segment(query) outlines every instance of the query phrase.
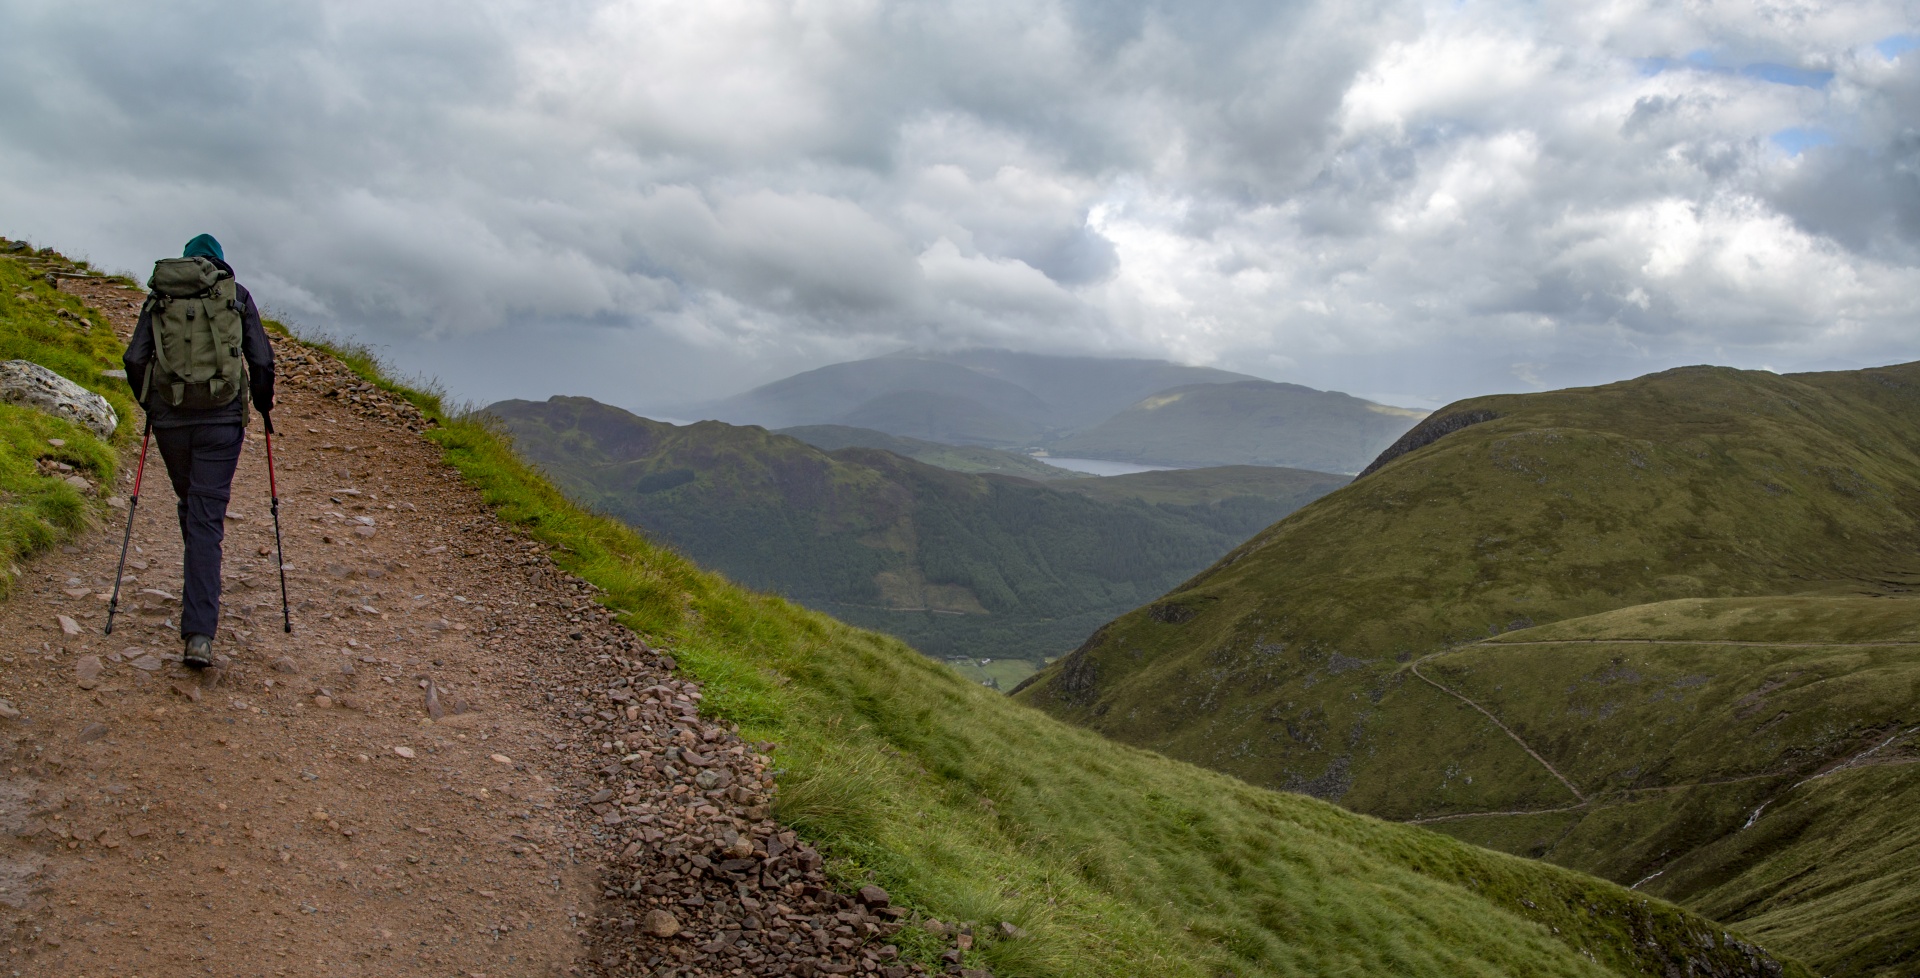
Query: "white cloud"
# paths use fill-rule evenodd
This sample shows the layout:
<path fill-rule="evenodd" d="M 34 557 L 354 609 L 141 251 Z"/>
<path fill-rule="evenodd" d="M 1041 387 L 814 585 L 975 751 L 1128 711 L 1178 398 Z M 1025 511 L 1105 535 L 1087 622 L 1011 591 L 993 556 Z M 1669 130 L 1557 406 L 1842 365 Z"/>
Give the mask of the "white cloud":
<path fill-rule="evenodd" d="M 391 4 L 307 2 L 196 19 L 89 2 L 0 7 L 0 208 L 14 233 L 136 268 L 202 229 L 217 232 L 263 299 L 310 322 L 384 342 L 475 398 L 533 393 L 493 388 L 520 373 L 627 404 L 694 398 L 816 363 L 923 343 L 1157 355 L 1232 366 L 1303 383 L 1443 399 L 1502 385 L 1579 382 L 1699 360 L 1820 366 L 1902 357 L 1920 300 L 1919 56 L 1881 42 L 1916 30 L 1909 6 L 1894 2 L 1607 2 L 1552 8 L 1514 2 L 1079 3 L 1068 0 L 726 0 L 688 5 L 652 0 Z M 615 366 L 494 369 L 539 344 L 572 351 L 603 347 L 657 381 L 636 395 Z"/>

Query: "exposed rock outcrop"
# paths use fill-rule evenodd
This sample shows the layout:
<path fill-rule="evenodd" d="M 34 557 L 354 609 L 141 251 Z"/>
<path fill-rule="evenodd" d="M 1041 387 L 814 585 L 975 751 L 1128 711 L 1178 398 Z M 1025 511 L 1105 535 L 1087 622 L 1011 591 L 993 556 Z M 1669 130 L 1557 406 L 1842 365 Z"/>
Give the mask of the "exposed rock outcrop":
<path fill-rule="evenodd" d="M 117 415 L 107 400 L 43 366 L 24 360 L 10 360 L 0 364 L 0 401 L 30 408 L 80 424 L 104 440 L 110 436 L 118 425 Z"/>
<path fill-rule="evenodd" d="M 1371 463 L 1355 477 L 1355 481 L 1364 478 L 1397 458 L 1430 444 L 1447 435 L 1473 425 L 1496 419 L 1500 414 L 1483 408 L 1430 417 L 1413 428 L 1385 450 Z"/>

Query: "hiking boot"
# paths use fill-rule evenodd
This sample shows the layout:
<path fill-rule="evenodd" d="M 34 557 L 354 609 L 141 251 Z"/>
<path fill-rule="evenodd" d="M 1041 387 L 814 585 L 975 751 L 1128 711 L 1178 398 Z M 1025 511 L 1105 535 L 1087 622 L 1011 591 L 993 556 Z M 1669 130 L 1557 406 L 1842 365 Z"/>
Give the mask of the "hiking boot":
<path fill-rule="evenodd" d="M 187 637 L 183 657 L 183 664 L 190 669 L 201 670 L 209 667 L 214 663 L 210 636 L 194 634 Z"/>

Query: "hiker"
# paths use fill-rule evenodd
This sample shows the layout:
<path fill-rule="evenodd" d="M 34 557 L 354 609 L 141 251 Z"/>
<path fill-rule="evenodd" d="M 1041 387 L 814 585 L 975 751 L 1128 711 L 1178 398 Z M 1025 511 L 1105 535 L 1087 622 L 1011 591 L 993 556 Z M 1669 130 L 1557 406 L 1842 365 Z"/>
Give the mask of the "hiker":
<path fill-rule="evenodd" d="M 217 240 L 203 233 L 187 243 L 180 258 L 158 261 L 148 285 L 149 293 L 123 361 L 136 400 L 142 405 L 175 493 L 184 549 L 183 588 L 180 633 L 185 643 L 184 664 L 197 670 L 210 666 L 220 611 L 222 546 L 226 510 L 248 420 L 248 400 L 264 417 L 273 409 L 274 355 L 249 290 L 238 284 Z"/>

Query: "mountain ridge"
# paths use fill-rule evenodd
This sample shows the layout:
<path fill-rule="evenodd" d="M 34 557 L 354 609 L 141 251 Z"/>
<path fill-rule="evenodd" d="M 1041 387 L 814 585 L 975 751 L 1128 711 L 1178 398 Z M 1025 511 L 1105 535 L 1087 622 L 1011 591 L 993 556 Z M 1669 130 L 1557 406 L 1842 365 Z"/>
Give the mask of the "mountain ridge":
<path fill-rule="evenodd" d="M 908 390 L 965 399 L 980 406 L 1007 413 L 1038 429 L 1069 428 L 1093 423 L 1156 391 L 1184 384 L 1257 379 L 1246 375 L 1155 360 L 1031 354 L 1002 350 L 964 350 L 951 353 L 908 351 L 811 369 L 725 398 L 675 412 L 773 428 L 844 423 L 845 417 L 876 397 Z"/>
<path fill-rule="evenodd" d="M 1061 454 L 1179 467 L 1209 464 L 1271 465 L 1339 472 L 1355 472 L 1427 415 L 1423 412 L 1381 405 L 1338 392 L 1322 391 L 1295 384 L 1253 380 L 1171 388 L 1145 398 L 1097 425 L 1048 442 L 1049 450 Z"/>
<path fill-rule="evenodd" d="M 952 444 L 1017 449 L 1045 448 L 1054 454 L 1182 468 L 1249 464 L 1354 473 L 1426 413 L 1376 404 L 1352 396 L 1218 370 L 1151 360 L 1021 354 L 1002 350 L 972 350 L 940 354 L 911 351 L 815 368 L 721 400 L 675 412 L 772 428 L 839 426 L 866 428 L 897 436 Z"/>
<path fill-rule="evenodd" d="M 1740 646 L 1710 643 L 1719 666 L 1648 685 L 1609 670 L 1612 659 L 1648 651 L 1626 642 L 1591 663 L 1577 645 L 1547 658 L 1497 644 L 1566 623 L 1672 601 L 1776 600 L 1873 594 L 1898 603 L 1920 587 L 1920 363 L 1788 376 L 1711 367 L 1680 368 L 1601 387 L 1469 399 L 1446 407 L 1384 451 L 1363 477 L 1279 521 L 1167 594 L 1111 622 L 1017 693 L 1018 698 L 1115 737 L 1275 787 L 1308 792 L 1381 817 L 1433 824 L 1518 853 L 1541 850 L 1628 884 L 1662 869 L 1655 857 L 1668 843 L 1578 842 L 1633 810 L 1656 822 L 1634 840 L 1685 839 L 1673 852 L 1704 861 L 1716 839 L 1734 839 L 1749 811 L 1737 785 L 1669 790 L 1674 807 L 1604 805 L 1607 815 L 1568 814 L 1597 793 L 1646 791 L 1664 784 L 1572 773 L 1602 739 L 1578 718 L 1646 699 L 1642 721 L 1610 732 L 1621 770 L 1665 762 L 1632 740 L 1686 721 L 1682 706 L 1708 696 L 1758 697 L 1781 676 L 1744 666 Z M 1852 743 L 1898 718 L 1897 712 L 1798 709 L 1858 729 L 1843 743 L 1789 719 L 1762 732 L 1796 760 L 1784 767 L 1736 764 L 1742 718 L 1697 728 L 1730 778 L 1800 778 L 1849 756 Z M 1812 904 L 1789 899 L 1762 933 L 1790 933 L 1814 963 L 1903 961 L 1811 939 Z M 1497 812 L 1572 833 L 1567 848 L 1555 850 L 1552 834 L 1490 827 Z M 1478 662 L 1477 695 L 1451 693 L 1450 669 Z M 1561 687 L 1616 691 L 1596 701 L 1552 699 Z M 1920 687 L 1900 678 L 1898 709 L 1920 709 Z M 1668 881 L 1677 897 L 1711 899 L 1712 887 Z M 1532 690 L 1533 720 L 1516 716 L 1515 689 Z M 1832 682 L 1807 703 L 1846 701 Z M 1857 944 L 1872 921 L 1854 918 L 1847 933 Z M 1721 870 L 1738 876 L 1760 871 L 1736 859 Z M 1920 909 L 1911 887 L 1888 898 Z"/>

